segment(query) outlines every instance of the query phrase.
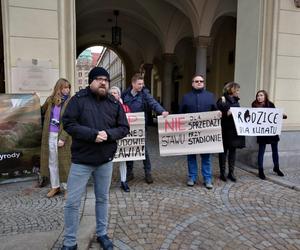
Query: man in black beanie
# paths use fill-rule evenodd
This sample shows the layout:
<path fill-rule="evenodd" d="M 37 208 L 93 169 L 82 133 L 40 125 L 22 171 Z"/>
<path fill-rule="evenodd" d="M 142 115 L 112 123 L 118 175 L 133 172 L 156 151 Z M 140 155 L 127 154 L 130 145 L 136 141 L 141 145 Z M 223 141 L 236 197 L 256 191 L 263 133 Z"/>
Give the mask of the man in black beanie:
<path fill-rule="evenodd" d="M 109 191 L 112 174 L 112 162 L 117 146 L 116 141 L 126 136 L 129 132 L 129 127 L 126 116 L 119 102 L 112 96 L 108 92 L 110 78 L 108 73 L 103 67 L 94 67 L 89 74 L 89 86 L 76 93 L 69 102 L 63 117 L 63 124 L 64 128 L 72 137 L 72 145 L 71 149 L 72 157 L 72 162 L 67 183 L 68 191 L 64 212 L 65 231 L 64 236 L 64 242 L 62 250 L 73 250 L 77 249 L 77 234 L 79 223 L 79 211 L 82 194 L 84 193 L 88 180 L 92 174 L 94 181 L 94 189 L 96 201 L 95 205 L 96 215 L 96 231 L 97 239 L 103 249 L 108 250 L 114 249 L 112 242 L 107 235 L 108 213 Z"/>

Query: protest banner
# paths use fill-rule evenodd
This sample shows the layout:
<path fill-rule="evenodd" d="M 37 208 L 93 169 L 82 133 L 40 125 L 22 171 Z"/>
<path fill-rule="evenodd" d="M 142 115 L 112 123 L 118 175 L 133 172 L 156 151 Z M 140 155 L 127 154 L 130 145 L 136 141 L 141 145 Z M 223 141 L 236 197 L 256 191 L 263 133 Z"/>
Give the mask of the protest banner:
<path fill-rule="evenodd" d="M 238 135 L 251 136 L 272 136 L 281 134 L 282 123 L 283 113 L 282 109 L 274 108 L 229 108 L 233 116 L 236 129 Z"/>
<path fill-rule="evenodd" d="M 1 114 L 0 119 L 0 173 L 1 180 L 7 178 L 20 176 L 32 173 L 34 167 L 39 167 L 39 161 L 42 129 L 41 126 L 40 103 L 38 96 L 30 94 L 0 94 L 0 110 Z"/>
<path fill-rule="evenodd" d="M 214 111 L 212 112 L 190 113 L 186 114 L 170 115 L 164 118 L 162 116 L 158 116 L 159 143 L 160 153 L 161 156 L 184 155 L 192 154 L 213 153 L 224 152 L 223 148 L 221 128 L 221 121 L 219 117 L 219 111 Z"/>
<path fill-rule="evenodd" d="M 145 123 L 144 112 L 138 112 L 136 113 L 126 113 L 127 119 L 130 126 L 130 131 L 128 135 L 122 139 L 118 141 L 118 147 L 114 157 L 113 162 L 144 160 L 145 158 Z"/>

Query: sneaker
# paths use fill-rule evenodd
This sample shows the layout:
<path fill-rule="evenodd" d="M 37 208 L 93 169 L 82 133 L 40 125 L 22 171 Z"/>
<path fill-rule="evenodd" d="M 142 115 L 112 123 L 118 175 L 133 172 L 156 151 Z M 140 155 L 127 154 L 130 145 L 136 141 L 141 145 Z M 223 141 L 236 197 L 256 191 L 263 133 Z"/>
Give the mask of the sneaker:
<path fill-rule="evenodd" d="M 213 187 L 212 183 L 205 183 L 205 187 L 210 190 L 210 189 L 214 188 Z"/>
<path fill-rule="evenodd" d="M 190 178 L 187 182 L 187 186 L 193 187 L 195 184 L 194 180 L 193 180 Z"/>
<path fill-rule="evenodd" d="M 146 175 L 145 173 L 145 179 L 146 183 L 150 184 L 153 183 L 153 179 L 151 173 L 147 173 Z"/>
<path fill-rule="evenodd" d="M 130 192 L 130 189 L 127 183 L 128 182 L 121 182 L 121 190 L 122 188 L 124 192 Z"/>
<path fill-rule="evenodd" d="M 51 188 L 47 195 L 48 198 L 51 198 L 60 193 L 60 188 L 59 187 L 57 188 Z"/>
<path fill-rule="evenodd" d="M 126 181 L 128 182 L 134 179 L 134 177 L 133 172 L 127 172 Z"/>
<path fill-rule="evenodd" d="M 102 235 L 104 236 L 99 236 L 98 235 L 97 240 L 100 244 L 103 249 L 104 250 L 113 250 L 113 244 L 112 242 L 107 235 Z"/>

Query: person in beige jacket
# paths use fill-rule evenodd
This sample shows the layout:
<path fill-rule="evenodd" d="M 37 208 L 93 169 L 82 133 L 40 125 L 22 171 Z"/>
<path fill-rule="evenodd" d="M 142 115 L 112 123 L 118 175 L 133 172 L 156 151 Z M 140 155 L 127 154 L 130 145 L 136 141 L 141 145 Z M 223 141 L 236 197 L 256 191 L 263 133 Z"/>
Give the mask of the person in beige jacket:
<path fill-rule="evenodd" d="M 47 195 L 48 199 L 61 192 L 60 185 L 66 190 L 67 189 L 66 184 L 71 162 L 71 154 L 70 150 L 71 142 L 71 138 L 63 128 L 62 121 L 62 117 L 68 102 L 70 99 L 70 94 L 71 84 L 66 79 L 60 78 L 55 85 L 52 93 L 41 107 L 42 116 L 44 116 L 41 150 L 40 174 L 42 180 L 50 176 L 51 188 Z M 40 186 L 44 186 L 42 182 Z"/>

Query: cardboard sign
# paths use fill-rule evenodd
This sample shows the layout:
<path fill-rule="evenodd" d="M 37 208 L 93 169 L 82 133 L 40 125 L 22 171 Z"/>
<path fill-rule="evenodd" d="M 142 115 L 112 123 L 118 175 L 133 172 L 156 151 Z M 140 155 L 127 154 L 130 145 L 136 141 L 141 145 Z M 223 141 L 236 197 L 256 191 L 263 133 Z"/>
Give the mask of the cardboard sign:
<path fill-rule="evenodd" d="M 130 133 L 125 137 L 118 141 L 118 146 L 113 162 L 144 160 L 145 158 L 145 120 L 143 111 L 136 113 L 126 113 L 127 118 L 130 126 Z"/>
<path fill-rule="evenodd" d="M 229 108 L 233 116 L 236 129 L 238 135 L 251 136 L 272 136 L 281 134 L 282 123 L 283 113 L 282 109 L 272 108 Z"/>
<path fill-rule="evenodd" d="M 184 114 L 170 115 L 165 118 L 161 116 L 158 117 L 159 140 L 160 156 L 184 155 L 193 154 L 214 153 L 223 152 L 223 148 L 221 128 L 221 121 L 219 117 L 219 111 L 214 111 L 212 112 L 205 112 Z"/>

